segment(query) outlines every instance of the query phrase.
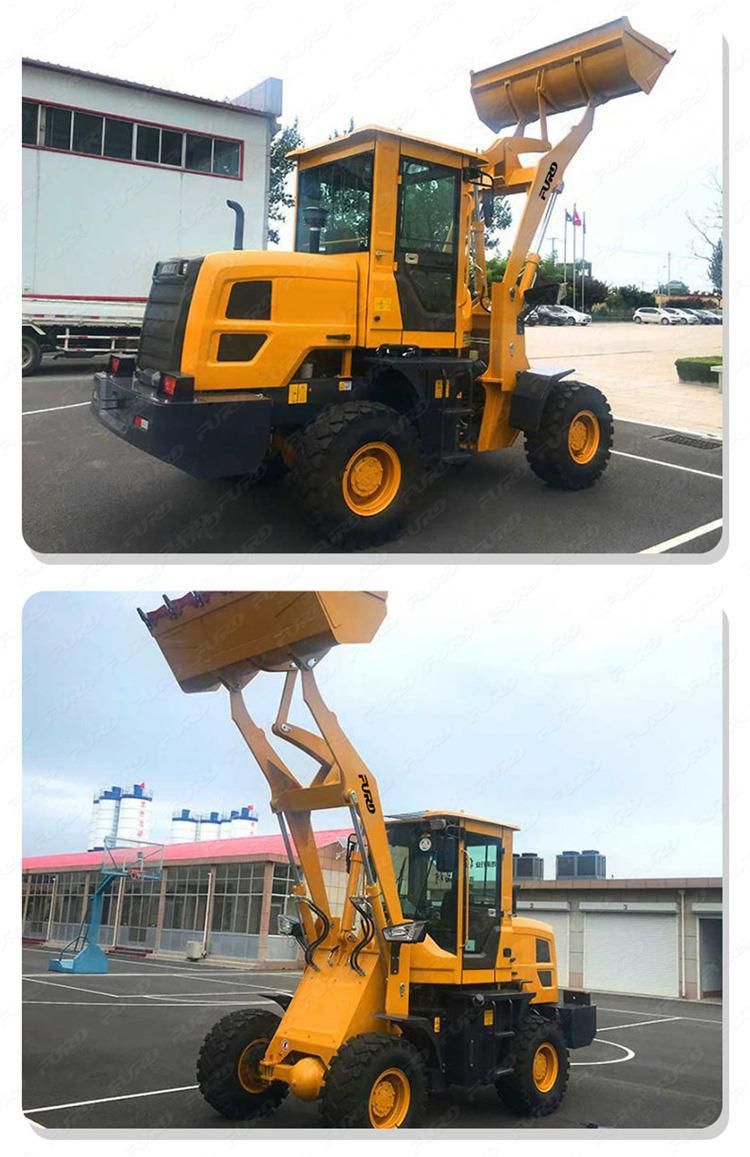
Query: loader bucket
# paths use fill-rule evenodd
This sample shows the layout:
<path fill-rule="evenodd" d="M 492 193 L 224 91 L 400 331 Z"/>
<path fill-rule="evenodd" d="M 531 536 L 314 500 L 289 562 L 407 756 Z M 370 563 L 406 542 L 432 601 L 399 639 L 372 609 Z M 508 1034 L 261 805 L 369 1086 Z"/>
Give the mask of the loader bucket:
<path fill-rule="evenodd" d="M 176 600 L 165 599 L 165 605 L 150 613 L 139 612 L 160 648 L 181 688 L 186 692 L 215 690 L 224 676 L 241 685 L 257 670 L 282 670 L 291 663 L 317 662 L 331 647 L 341 643 L 363 643 L 371 641 L 386 615 L 386 592 L 192 592 Z"/>
<path fill-rule="evenodd" d="M 635 92 L 650 92 L 673 53 L 634 30 L 624 17 L 493 67 L 472 74 L 471 93 L 479 119 L 495 132 L 518 123 L 523 125 L 539 120 L 539 96 L 543 98 L 542 107 L 546 114 L 573 111 L 590 103 L 596 105 Z"/>

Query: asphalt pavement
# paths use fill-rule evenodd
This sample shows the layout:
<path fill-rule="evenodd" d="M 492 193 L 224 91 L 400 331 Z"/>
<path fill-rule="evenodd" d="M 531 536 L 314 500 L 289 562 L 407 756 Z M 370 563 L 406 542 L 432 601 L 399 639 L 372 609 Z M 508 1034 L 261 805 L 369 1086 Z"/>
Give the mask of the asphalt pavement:
<path fill-rule="evenodd" d="M 238 1124 L 221 1118 L 202 1098 L 195 1084 L 195 1062 L 201 1041 L 216 1020 L 239 1006 L 277 1007 L 259 994 L 268 988 L 292 991 L 299 979 L 299 973 L 262 973 L 209 962 L 188 964 L 180 960 L 112 960 L 106 976 L 66 976 L 45 971 L 50 949 L 23 949 L 23 1109 L 28 1119 L 48 1130 L 91 1129 L 171 1129 L 238 1130 Z M 425 1129 L 702 1129 L 717 1120 L 722 1106 L 722 1009 L 715 1004 L 596 993 L 599 1030 L 592 1046 L 573 1052 L 569 1089 L 558 1112 L 539 1121 L 515 1117 L 489 1088 L 471 1094 L 453 1089 L 431 1098 Z M 262 1135 L 280 1129 L 321 1130 L 317 1106 L 289 1096 L 257 1132 Z"/>
<path fill-rule="evenodd" d="M 253 487 L 244 482 L 198 481 L 138 451 L 104 430 L 87 409 L 94 367 L 90 365 L 50 363 L 24 384 L 24 484 L 23 527 L 26 543 L 44 556 L 90 555 L 103 557 L 184 554 L 220 556 L 314 554 L 337 557 L 304 518 L 293 490 L 286 480 Z M 722 531 L 722 442 L 701 437 L 697 446 L 689 432 L 616 418 L 614 454 L 605 476 L 592 490 L 571 494 L 547 487 L 530 472 L 520 443 L 508 451 L 478 455 L 464 466 L 440 471 L 414 502 L 411 520 L 397 539 L 370 552 L 383 557 L 470 554 L 565 554 L 705 553 L 718 546 Z"/>

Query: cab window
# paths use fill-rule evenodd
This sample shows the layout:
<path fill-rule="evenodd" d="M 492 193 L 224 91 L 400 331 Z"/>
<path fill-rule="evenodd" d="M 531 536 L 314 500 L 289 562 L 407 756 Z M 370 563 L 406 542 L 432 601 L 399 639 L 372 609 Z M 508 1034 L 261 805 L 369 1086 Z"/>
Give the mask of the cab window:
<path fill-rule="evenodd" d="M 403 915 L 407 920 L 426 920 L 428 924 L 427 932 L 440 947 L 451 953 L 457 952 L 458 874 L 457 841 L 453 833 L 446 831 L 431 831 L 417 825 L 397 824 L 387 830 L 394 869 Z"/>
<path fill-rule="evenodd" d="M 295 249 L 300 252 L 347 253 L 366 251 L 369 247 L 372 205 L 373 159 L 375 153 L 371 150 L 300 171 L 298 183 L 298 199 Z"/>

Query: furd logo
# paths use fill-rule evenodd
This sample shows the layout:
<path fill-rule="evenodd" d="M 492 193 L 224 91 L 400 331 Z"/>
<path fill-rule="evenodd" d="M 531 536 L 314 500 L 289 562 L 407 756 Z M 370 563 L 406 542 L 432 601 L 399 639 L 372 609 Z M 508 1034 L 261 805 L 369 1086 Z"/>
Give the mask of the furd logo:
<path fill-rule="evenodd" d="M 360 774 L 358 775 L 362 785 L 362 790 L 366 808 L 371 814 L 375 814 L 376 810 L 371 790 L 369 786 L 368 780 L 366 775 Z"/>
<path fill-rule="evenodd" d="M 549 192 L 551 185 L 558 168 L 557 162 L 553 161 L 549 168 L 539 194 L 542 200 L 546 200 L 547 193 Z"/>

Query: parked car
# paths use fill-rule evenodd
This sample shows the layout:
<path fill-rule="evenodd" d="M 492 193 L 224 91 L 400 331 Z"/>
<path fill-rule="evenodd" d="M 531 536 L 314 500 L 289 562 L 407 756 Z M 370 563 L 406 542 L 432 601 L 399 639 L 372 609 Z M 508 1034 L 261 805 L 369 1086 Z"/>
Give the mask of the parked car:
<path fill-rule="evenodd" d="M 676 307 L 668 307 L 664 306 L 664 311 L 671 315 L 676 317 L 679 324 L 699 324 L 699 319 L 689 310 Z"/>
<path fill-rule="evenodd" d="M 634 322 L 641 324 L 660 324 L 665 325 L 676 324 L 680 324 L 677 319 L 673 317 L 664 309 L 657 307 L 640 307 L 634 312 L 633 317 Z"/>
<path fill-rule="evenodd" d="M 566 306 L 558 305 L 538 305 L 524 318 L 525 325 L 585 325 L 591 321 L 591 316 Z"/>
<path fill-rule="evenodd" d="M 721 325 L 723 322 L 723 312 L 720 310 L 706 309 L 708 310 L 702 310 L 696 311 L 703 314 L 707 323 Z"/>
<path fill-rule="evenodd" d="M 555 308 L 558 310 L 562 310 L 568 317 L 572 317 L 576 325 L 588 325 L 592 319 L 591 314 L 580 311 L 566 305 L 559 305 Z"/>

